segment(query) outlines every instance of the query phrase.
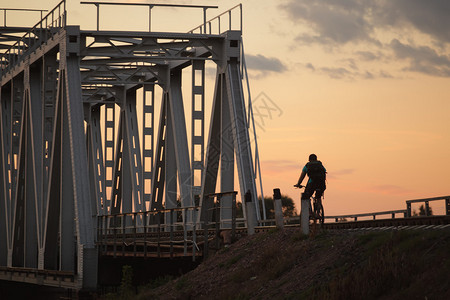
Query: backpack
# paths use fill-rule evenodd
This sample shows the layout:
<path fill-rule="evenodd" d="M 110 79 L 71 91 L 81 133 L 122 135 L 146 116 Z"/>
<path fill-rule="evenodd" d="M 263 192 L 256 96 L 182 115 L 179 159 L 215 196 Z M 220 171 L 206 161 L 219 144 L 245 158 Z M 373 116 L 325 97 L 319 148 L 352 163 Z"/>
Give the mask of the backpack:
<path fill-rule="evenodd" d="M 306 165 L 307 170 L 307 174 L 311 180 L 311 184 L 312 182 L 316 187 L 325 189 L 326 171 L 321 162 L 319 161 L 311 161 L 313 162 L 308 162 Z"/>

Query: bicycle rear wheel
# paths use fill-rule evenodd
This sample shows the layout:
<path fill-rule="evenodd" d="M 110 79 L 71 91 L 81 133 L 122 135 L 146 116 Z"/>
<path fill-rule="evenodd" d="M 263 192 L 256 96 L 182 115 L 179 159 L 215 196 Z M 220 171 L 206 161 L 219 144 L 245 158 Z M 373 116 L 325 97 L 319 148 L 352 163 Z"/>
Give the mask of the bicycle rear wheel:
<path fill-rule="evenodd" d="M 324 223 L 324 211 L 321 199 L 317 199 L 314 203 L 314 211 L 316 219 L 318 219 L 321 225 L 322 224 Z"/>

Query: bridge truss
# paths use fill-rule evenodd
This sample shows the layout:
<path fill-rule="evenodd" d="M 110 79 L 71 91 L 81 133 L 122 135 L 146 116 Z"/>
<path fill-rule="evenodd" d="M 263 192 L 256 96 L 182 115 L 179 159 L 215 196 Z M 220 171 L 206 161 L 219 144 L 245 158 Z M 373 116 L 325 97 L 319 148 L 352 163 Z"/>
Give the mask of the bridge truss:
<path fill-rule="evenodd" d="M 204 24 L 189 33 L 160 32 L 88 31 L 66 24 L 66 6 L 63 0 L 20 39 L 10 33 L 23 31 L 23 28 L 0 27 L 1 45 L 5 50 L 1 57 L 0 186 L 0 278 L 81 289 L 95 288 L 97 281 L 97 217 L 111 215 L 176 208 L 198 207 L 182 214 L 185 226 L 199 226 L 207 214 L 209 193 L 235 191 L 234 177 L 237 170 L 241 200 L 248 191 L 257 219 L 261 218 L 257 198 L 256 174 L 259 169 L 256 141 L 252 120 L 251 101 L 244 98 L 243 77 L 245 70 L 242 46 L 242 27 L 231 29 L 231 13 L 238 11 L 242 19 L 241 5 L 226 12 L 223 18 L 229 17 L 229 25 L 226 31 L 220 31 L 220 16 L 206 22 L 206 6 L 200 6 L 205 13 Z M 205 107 L 205 81 L 207 60 L 216 63 L 216 76 L 211 115 L 208 122 Z M 231 217 L 231 195 L 221 198 L 221 218 L 224 228 Z M 187 96 L 181 84 L 187 68 L 191 69 L 191 93 Z M 132 215 L 122 221 L 145 226 L 157 220 L 138 218 Z M 185 112 L 186 97 L 191 99 L 191 112 Z M 211 29 L 215 19 L 219 25 L 216 34 Z M 166 214 L 162 222 L 172 222 L 172 216 Z M 156 89 L 161 89 L 161 100 L 156 99 Z M 209 136 L 205 136 L 205 123 L 209 123 Z M 125 226 L 112 222 L 101 226 Z M 251 140 L 256 143 L 253 152 Z"/>

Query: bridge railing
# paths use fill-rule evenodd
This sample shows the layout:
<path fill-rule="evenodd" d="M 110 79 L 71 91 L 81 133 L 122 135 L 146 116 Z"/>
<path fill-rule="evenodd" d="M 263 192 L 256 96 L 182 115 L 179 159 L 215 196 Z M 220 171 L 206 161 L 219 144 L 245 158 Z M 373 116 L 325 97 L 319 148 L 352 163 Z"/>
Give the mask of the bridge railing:
<path fill-rule="evenodd" d="M 116 256 L 117 244 L 123 252 L 126 246 L 132 245 L 135 253 L 138 242 L 144 245 L 144 253 L 150 241 L 150 237 L 158 240 L 157 251 L 160 256 L 160 246 L 164 243 L 169 246 L 170 255 L 172 256 L 175 244 L 183 244 L 184 256 L 187 256 L 188 247 L 192 247 L 192 255 L 194 259 L 197 251 L 199 251 L 197 239 L 202 235 L 204 256 L 208 256 L 209 242 L 214 240 L 216 249 L 222 240 L 231 242 L 235 237 L 236 225 L 239 221 L 236 217 L 236 191 L 217 193 L 206 195 L 204 204 L 207 208 L 205 214 L 201 220 L 197 218 L 200 211 L 200 206 L 181 207 L 151 211 L 115 214 L 98 216 L 97 233 L 97 242 L 101 250 L 106 251 L 108 243 L 112 243 L 114 247 L 114 254 Z M 237 226 L 241 226 L 244 222 L 240 222 Z M 226 196 L 229 201 L 224 201 Z"/>
<path fill-rule="evenodd" d="M 35 25 L 19 40 L 3 53 L 0 59 L 0 77 L 12 69 L 17 64 L 28 54 L 50 39 L 59 29 L 66 26 L 66 0 L 63 0 Z"/>
<path fill-rule="evenodd" d="M 407 209 L 407 217 L 411 217 L 413 215 L 412 212 L 412 204 L 415 203 L 424 203 L 425 207 L 425 214 L 427 217 L 430 213 L 430 207 L 429 202 L 436 201 L 445 201 L 445 212 L 444 210 L 445 215 L 450 215 L 450 196 L 440 196 L 442 197 L 437 197 L 420 199 L 408 200 L 406 201 Z"/>
<path fill-rule="evenodd" d="M 358 221 L 358 218 L 371 217 L 374 221 L 380 216 L 390 216 L 390 218 L 395 219 L 400 213 L 401 217 L 406 217 L 407 209 L 403 210 L 398 210 L 378 212 L 367 213 L 355 214 L 342 215 L 328 216 L 324 216 L 325 220 L 334 220 L 335 222 Z M 299 224 L 300 222 L 300 216 L 294 216 L 292 217 L 284 218 L 284 222 L 286 225 Z M 275 226 L 275 219 L 268 219 L 259 221 L 259 226 Z M 386 217 L 383 218 L 386 219 Z"/>
<path fill-rule="evenodd" d="M 336 222 L 348 221 L 348 219 L 353 219 L 353 221 L 357 221 L 359 217 L 360 218 L 367 217 L 372 217 L 373 220 L 376 220 L 377 216 L 383 216 L 390 215 L 392 219 L 396 218 L 397 214 L 401 214 L 401 217 L 406 217 L 407 215 L 407 210 L 405 209 L 403 210 L 397 210 L 378 212 L 367 213 L 353 214 L 345 215 L 329 216 L 325 216 L 325 219 L 330 219 L 335 221 Z"/>
<path fill-rule="evenodd" d="M 226 31 L 231 30 L 238 30 L 242 32 L 243 27 L 242 16 L 242 3 L 235 6 L 224 12 L 196 27 L 187 32 L 189 33 L 212 34 L 220 34 Z M 236 17 L 236 13 L 238 17 L 238 27 L 233 27 L 233 17 Z M 225 18 L 225 28 L 221 26 L 222 22 Z"/>
<path fill-rule="evenodd" d="M 114 245 L 114 256 L 118 250 L 116 246 L 120 244 L 123 252 L 126 246 L 133 245 L 133 252 L 136 253 L 136 249 L 138 242 L 143 243 L 144 247 L 144 254 L 146 254 L 147 246 L 150 242 L 146 234 L 151 232 L 156 233 L 158 246 L 157 249 L 159 257 L 161 249 L 161 244 L 168 243 L 171 258 L 174 252 L 174 248 L 176 244 L 182 243 L 184 247 L 184 255 L 187 256 L 188 242 L 193 249 L 192 257 L 195 257 L 195 253 L 198 249 L 197 242 L 195 217 L 200 207 L 195 206 L 189 207 L 165 209 L 154 211 L 137 212 L 98 216 L 97 233 L 97 242 L 101 250 L 107 248 L 107 243 L 112 241 Z M 183 239 L 175 238 L 175 231 L 183 230 Z M 193 230 L 192 240 L 188 240 L 188 230 Z M 169 237 L 168 241 L 161 242 L 161 236 L 164 235 Z M 191 221 L 181 216 L 188 215 L 192 216 Z"/>

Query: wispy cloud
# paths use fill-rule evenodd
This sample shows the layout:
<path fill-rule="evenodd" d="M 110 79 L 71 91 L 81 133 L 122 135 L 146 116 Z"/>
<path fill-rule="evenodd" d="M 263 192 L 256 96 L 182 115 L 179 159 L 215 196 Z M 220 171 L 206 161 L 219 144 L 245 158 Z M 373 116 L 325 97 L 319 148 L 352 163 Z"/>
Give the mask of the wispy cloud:
<path fill-rule="evenodd" d="M 355 169 L 343 169 L 339 170 L 332 170 L 327 172 L 327 178 L 330 179 L 339 179 L 340 177 L 353 174 L 355 171 Z"/>
<path fill-rule="evenodd" d="M 406 60 L 409 62 L 409 66 L 406 69 L 411 71 L 423 73 L 435 76 L 450 77 L 450 56 L 446 55 L 438 54 L 436 50 L 428 46 L 417 46 L 405 44 L 394 38 L 390 44 L 397 58 Z"/>
<path fill-rule="evenodd" d="M 299 162 L 290 160 L 263 160 L 265 161 L 261 161 L 261 168 L 263 169 L 264 173 L 268 175 L 272 175 L 287 174 L 287 173 L 291 174 L 294 172 L 298 172 L 298 175 L 300 175 L 301 169 L 304 166 L 301 166 Z M 293 182 L 297 180 L 299 178 L 293 178 L 292 180 Z"/>
<path fill-rule="evenodd" d="M 260 54 L 255 55 L 249 54 L 245 55 L 246 64 L 249 70 L 257 71 L 259 77 L 262 77 L 272 72 L 281 73 L 287 70 L 287 68 L 282 61 L 275 57 L 266 57 Z"/>
<path fill-rule="evenodd" d="M 368 188 L 368 192 L 373 193 L 379 194 L 398 195 L 408 195 L 411 191 L 405 188 L 400 186 L 394 185 L 384 184 L 386 185 L 380 185 L 372 186 Z"/>

